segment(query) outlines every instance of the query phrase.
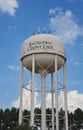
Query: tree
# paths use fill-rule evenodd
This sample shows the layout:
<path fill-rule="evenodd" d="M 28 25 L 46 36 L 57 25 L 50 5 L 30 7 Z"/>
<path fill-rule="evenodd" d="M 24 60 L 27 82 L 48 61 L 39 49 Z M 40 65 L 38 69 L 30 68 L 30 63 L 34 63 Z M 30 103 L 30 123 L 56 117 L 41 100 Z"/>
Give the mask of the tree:
<path fill-rule="evenodd" d="M 76 127 L 76 128 L 80 129 L 83 128 L 82 124 L 83 126 L 83 111 L 79 108 L 77 108 L 74 112 L 74 120 Z"/>
<path fill-rule="evenodd" d="M 64 122 L 65 124 L 64 119 L 65 113 L 63 109 L 61 107 L 59 114 L 60 125 L 60 129 L 63 129 L 64 127 Z"/>
<path fill-rule="evenodd" d="M 35 119 L 34 117 L 35 120 L 35 123 L 39 125 L 41 121 L 41 109 L 37 107 L 37 109 L 36 107 L 34 111 L 35 115 Z"/>
<path fill-rule="evenodd" d="M 30 115 L 30 111 L 26 110 L 23 111 L 23 116 L 26 116 L 26 119 L 24 119 L 24 123 L 28 123 L 29 125 Z"/>
<path fill-rule="evenodd" d="M 25 123 L 26 124 L 20 125 L 19 124 L 15 130 L 32 130 L 32 127 L 31 127 Z"/>
<path fill-rule="evenodd" d="M 7 108 L 6 110 L 5 108 L 4 115 L 4 124 L 3 128 L 6 130 L 8 130 L 10 128 L 11 122 L 10 111 L 11 110 Z"/>
<path fill-rule="evenodd" d="M 73 129 L 74 125 L 74 115 L 71 111 L 71 113 L 68 113 L 68 117 L 69 127 Z"/>
<path fill-rule="evenodd" d="M 12 106 L 10 113 L 10 117 L 11 121 L 10 122 L 11 126 L 10 124 L 11 129 L 13 129 L 17 126 L 18 118 L 18 112 L 19 114 L 18 110 L 19 109 L 17 109 L 13 107 Z"/>
<path fill-rule="evenodd" d="M 29 125 L 30 118 L 29 116 L 29 121 L 27 120 L 22 120 L 24 121 L 22 126 L 21 124 L 19 127 L 18 122 L 19 109 L 17 109 L 13 107 L 10 109 L 6 108 L 5 110 L 1 109 L 0 110 L 0 130 L 32 130 L 32 129 Z M 73 130 L 78 130 L 83 129 L 83 110 L 82 110 L 79 108 L 78 108 L 73 112 L 75 113 L 70 112 L 72 113 L 68 113 L 69 127 Z M 41 125 L 41 109 L 39 108 L 35 108 L 34 112 L 35 114 L 35 119 L 34 117 L 36 125 Z M 46 115 L 47 123 L 46 121 L 48 127 L 49 126 L 51 125 L 52 115 L 52 110 L 51 108 L 47 108 L 46 111 L 47 117 Z M 64 120 L 63 118 L 65 113 L 63 109 L 61 108 L 59 112 L 59 118 L 60 126 L 60 130 L 64 127 Z M 23 111 L 23 116 L 30 115 L 30 111 L 26 110 Z M 56 109 L 54 109 L 54 113 L 56 113 Z"/>
<path fill-rule="evenodd" d="M 48 127 L 49 126 L 50 126 L 52 118 L 52 111 L 49 107 L 48 109 L 47 107 L 46 112 L 47 117 L 46 118 L 47 122 L 46 122 Z"/>
<path fill-rule="evenodd" d="M 4 117 L 4 113 L 2 109 L 0 109 L 0 128 L 1 130 L 4 124 L 3 123 Z"/>

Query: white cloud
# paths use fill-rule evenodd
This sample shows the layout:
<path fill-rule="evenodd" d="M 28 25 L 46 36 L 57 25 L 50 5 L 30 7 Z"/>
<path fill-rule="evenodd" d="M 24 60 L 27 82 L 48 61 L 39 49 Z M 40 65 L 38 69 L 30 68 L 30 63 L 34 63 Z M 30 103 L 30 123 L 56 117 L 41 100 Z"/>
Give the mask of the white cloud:
<path fill-rule="evenodd" d="M 24 87 L 23 90 L 23 110 L 26 109 L 30 110 L 31 100 L 31 92 L 30 91 L 25 89 Z M 19 104 L 20 98 L 19 96 L 18 99 L 13 102 L 12 105 L 17 108 L 19 108 Z M 40 103 L 37 101 L 38 93 L 35 93 L 35 106 L 40 106 Z M 30 89 L 30 84 L 25 88 Z"/>
<path fill-rule="evenodd" d="M 8 69 L 16 70 L 19 70 L 19 67 L 11 65 L 10 66 L 9 64 Z"/>
<path fill-rule="evenodd" d="M 74 109 L 75 111 L 78 107 L 79 108 L 83 109 L 83 94 L 78 93 L 78 91 L 76 90 L 72 90 L 74 91 L 70 91 L 67 93 L 68 107 L 69 112 L 74 112 Z M 27 109 L 30 110 L 30 103 L 31 101 L 30 96 L 30 92 L 25 89 L 23 91 L 24 95 L 23 93 L 23 109 Z M 59 108 L 61 108 L 61 106 L 64 110 L 64 102 L 63 101 L 64 97 L 63 92 L 60 92 L 60 94 L 58 98 L 59 100 Z M 51 95 L 49 92 L 46 97 L 46 106 L 50 108 L 51 108 Z M 35 105 L 36 107 L 40 107 L 41 105 L 40 106 L 40 101 L 37 100 L 39 95 L 38 94 L 37 92 L 35 95 Z M 12 105 L 17 108 L 19 108 L 19 98 L 20 100 L 19 96 L 18 99 L 13 102 Z M 29 85 L 28 88 L 30 87 Z"/>
<path fill-rule="evenodd" d="M 83 43 L 79 44 L 83 47 Z"/>
<path fill-rule="evenodd" d="M 67 93 L 68 107 L 69 112 L 75 112 L 73 111 L 77 109 L 78 108 L 79 108 L 83 109 L 83 94 L 78 93 L 78 91 L 76 90 L 72 90 L 74 91 L 70 91 Z M 59 97 L 58 96 L 59 102 L 59 110 L 61 107 L 64 108 L 64 95 L 62 91 L 61 90 Z M 51 94 L 49 93 L 46 98 L 47 103 L 47 107 L 51 107 Z"/>
<path fill-rule="evenodd" d="M 71 83 L 73 86 L 78 85 L 81 83 L 81 80 L 77 80 L 75 81 L 71 81 Z"/>
<path fill-rule="evenodd" d="M 74 44 L 76 39 L 77 39 L 78 36 L 83 36 L 83 27 L 81 27 L 79 26 L 77 21 L 74 17 L 71 11 L 72 10 L 69 10 L 63 11 L 62 8 L 58 7 L 54 9 L 50 9 L 49 11 L 50 19 L 49 24 L 50 28 L 54 34 L 59 36 L 63 42 L 63 43 L 70 44 Z"/>
<path fill-rule="evenodd" d="M 72 59 L 68 62 L 76 66 L 78 66 L 83 65 L 83 62 L 78 61 L 73 59 Z"/>
<path fill-rule="evenodd" d="M 81 64 L 77 61 L 73 64 L 78 65 L 79 65 Z"/>
<path fill-rule="evenodd" d="M 70 17 L 72 16 L 72 12 L 69 10 L 68 9 L 65 13 L 65 16 Z"/>
<path fill-rule="evenodd" d="M 19 6 L 17 2 L 17 0 L 0 0 L 0 9 L 3 13 L 7 13 L 6 12 L 10 14 L 12 16 L 15 14 L 16 8 L 20 7 Z"/>
<path fill-rule="evenodd" d="M 78 93 L 78 91 L 77 90 L 73 90 L 73 91 L 68 92 L 68 107 L 69 111 L 73 112 L 75 109 L 79 108 L 83 109 L 83 94 Z"/>
<path fill-rule="evenodd" d="M 10 24 L 9 29 L 16 30 L 17 30 L 17 26 L 13 26 L 11 25 Z"/>
<path fill-rule="evenodd" d="M 26 109 L 30 110 L 30 92 L 24 89 L 23 90 L 23 94 L 24 92 L 23 97 L 23 110 Z M 19 104 L 20 98 L 19 96 L 18 99 L 13 102 L 13 106 L 17 108 L 19 108 Z"/>

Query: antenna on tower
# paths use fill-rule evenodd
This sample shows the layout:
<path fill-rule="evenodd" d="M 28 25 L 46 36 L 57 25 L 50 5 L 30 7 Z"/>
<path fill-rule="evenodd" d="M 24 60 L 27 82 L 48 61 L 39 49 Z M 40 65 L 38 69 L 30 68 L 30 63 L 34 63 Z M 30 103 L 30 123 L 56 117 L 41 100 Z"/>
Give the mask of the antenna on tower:
<path fill-rule="evenodd" d="M 35 32 L 33 32 L 33 35 L 35 35 Z"/>
<path fill-rule="evenodd" d="M 51 32 L 50 28 L 48 31 L 49 35 Z"/>
<path fill-rule="evenodd" d="M 33 35 L 35 35 L 35 30 L 33 30 Z"/>
<path fill-rule="evenodd" d="M 46 33 L 46 28 L 44 28 L 43 31 L 43 33 Z"/>
<path fill-rule="evenodd" d="M 38 26 L 38 33 L 40 33 L 40 26 Z"/>

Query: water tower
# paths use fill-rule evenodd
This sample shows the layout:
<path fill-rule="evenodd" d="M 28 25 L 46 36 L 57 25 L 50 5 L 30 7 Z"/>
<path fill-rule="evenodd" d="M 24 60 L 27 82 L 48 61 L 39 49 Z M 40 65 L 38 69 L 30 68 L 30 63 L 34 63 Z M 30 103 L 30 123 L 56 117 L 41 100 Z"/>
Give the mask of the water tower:
<path fill-rule="evenodd" d="M 21 70 L 20 89 L 20 103 L 19 120 L 19 124 L 22 124 L 23 118 L 22 110 L 23 102 L 23 96 L 24 80 L 23 82 L 24 74 L 24 67 L 31 72 L 31 86 L 30 90 L 31 96 L 31 102 L 30 125 L 33 126 L 35 125 L 34 117 L 35 115 L 34 111 L 35 107 L 34 105 L 35 93 L 35 75 L 38 74 L 41 76 L 41 115 L 41 130 L 46 130 L 46 107 L 47 109 L 46 102 L 46 95 L 47 97 L 46 91 L 47 93 L 46 88 L 49 87 L 45 84 L 47 83 L 46 79 L 47 75 L 51 75 L 49 79 L 47 80 L 51 81 L 51 88 L 49 92 L 50 92 L 51 96 L 51 117 L 50 115 L 52 130 L 58 130 L 60 129 L 59 122 L 60 117 L 59 116 L 59 90 L 61 89 L 63 90 L 64 100 L 64 109 L 65 113 L 63 118 L 65 122 L 65 127 L 64 125 L 65 130 L 68 130 L 68 124 L 67 105 L 67 101 L 66 82 L 66 56 L 64 52 L 64 46 L 60 39 L 56 36 L 49 34 L 36 34 L 25 40 L 23 44 L 21 62 Z M 59 77 L 60 79 L 58 72 L 62 67 L 63 69 L 63 77 L 61 80 L 61 81 L 63 80 L 62 84 L 59 83 Z M 61 88 L 59 88 L 59 85 L 61 85 Z M 56 108 L 56 112 L 54 111 Z"/>

